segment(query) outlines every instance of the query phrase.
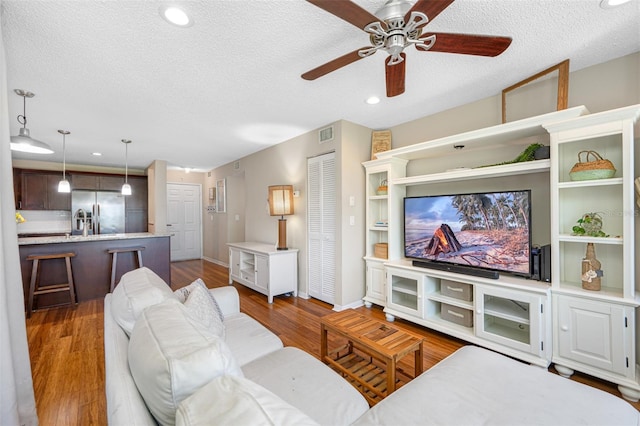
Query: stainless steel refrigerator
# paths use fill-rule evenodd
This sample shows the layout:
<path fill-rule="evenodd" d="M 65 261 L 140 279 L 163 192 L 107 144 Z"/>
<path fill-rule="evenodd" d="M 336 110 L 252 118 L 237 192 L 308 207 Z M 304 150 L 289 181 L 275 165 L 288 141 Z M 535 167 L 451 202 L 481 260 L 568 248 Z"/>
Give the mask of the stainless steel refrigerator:
<path fill-rule="evenodd" d="M 73 190 L 72 193 L 72 234 L 82 234 L 85 224 L 89 235 L 94 234 L 102 234 L 125 233 L 125 204 L 124 197 L 120 192 L 106 191 Z"/>

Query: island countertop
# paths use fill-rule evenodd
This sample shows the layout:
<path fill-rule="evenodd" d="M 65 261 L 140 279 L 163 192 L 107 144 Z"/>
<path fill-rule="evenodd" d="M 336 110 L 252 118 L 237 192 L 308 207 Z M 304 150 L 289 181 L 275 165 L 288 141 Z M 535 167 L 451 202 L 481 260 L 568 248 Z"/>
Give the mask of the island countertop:
<path fill-rule="evenodd" d="M 142 256 L 142 266 L 148 267 L 162 278 L 167 284 L 171 284 L 170 259 L 170 233 L 124 233 L 122 234 L 101 234 L 84 237 L 80 235 L 64 236 L 46 236 L 18 238 L 23 286 L 26 302 L 31 278 L 33 262 L 27 258 L 31 255 L 70 253 L 76 254 L 71 260 L 73 277 L 78 302 L 104 297 L 110 290 L 112 259 L 111 250 L 140 249 Z M 66 282 L 66 269 L 64 259 L 52 259 L 41 262 L 40 285 L 45 286 Z M 36 308 L 45 308 L 70 302 L 68 292 L 40 294 L 34 304 Z M 115 282 L 119 281 L 121 275 L 137 267 L 136 252 L 122 252 L 118 255 Z"/>
<path fill-rule="evenodd" d="M 18 237 L 18 245 L 27 245 L 50 244 L 83 242 L 113 240 L 121 240 L 147 238 L 168 237 L 169 233 L 151 233 L 146 232 L 142 233 L 129 233 L 107 234 L 88 235 L 88 236 L 77 235 L 63 236 L 58 235 L 31 237 Z"/>

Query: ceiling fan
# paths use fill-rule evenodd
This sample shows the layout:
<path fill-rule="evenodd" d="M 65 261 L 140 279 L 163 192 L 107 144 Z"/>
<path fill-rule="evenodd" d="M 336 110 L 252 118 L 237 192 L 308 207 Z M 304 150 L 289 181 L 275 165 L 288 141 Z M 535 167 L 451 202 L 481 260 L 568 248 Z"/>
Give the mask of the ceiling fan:
<path fill-rule="evenodd" d="M 303 74 L 302 79 L 313 80 L 375 53 L 379 50 L 386 51 L 389 55 L 385 62 L 386 66 L 386 91 L 387 97 L 397 96 L 405 92 L 405 76 L 406 56 L 403 50 L 413 44 L 418 51 L 430 51 L 495 57 L 502 53 L 511 44 L 511 38 L 507 37 L 464 34 L 424 32 L 424 27 L 450 5 L 455 0 L 417 0 L 414 5 L 410 0 L 388 0 L 382 8 L 373 15 L 350 0 L 306 0 L 309 2 L 361 29 L 369 35 L 371 45 L 363 47 L 337 58 Z"/>

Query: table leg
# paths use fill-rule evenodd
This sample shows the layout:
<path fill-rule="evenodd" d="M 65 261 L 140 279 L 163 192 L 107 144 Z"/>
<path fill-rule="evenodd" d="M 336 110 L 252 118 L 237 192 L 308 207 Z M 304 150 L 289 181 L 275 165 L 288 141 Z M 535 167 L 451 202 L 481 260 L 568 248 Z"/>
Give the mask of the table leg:
<path fill-rule="evenodd" d="M 395 360 L 392 356 L 391 358 L 387 360 L 387 393 L 386 391 L 387 396 L 394 392 L 396 389 L 396 364 Z"/>
<path fill-rule="evenodd" d="M 419 346 L 415 353 L 415 377 L 417 378 L 423 371 L 423 342 L 420 342 Z"/>

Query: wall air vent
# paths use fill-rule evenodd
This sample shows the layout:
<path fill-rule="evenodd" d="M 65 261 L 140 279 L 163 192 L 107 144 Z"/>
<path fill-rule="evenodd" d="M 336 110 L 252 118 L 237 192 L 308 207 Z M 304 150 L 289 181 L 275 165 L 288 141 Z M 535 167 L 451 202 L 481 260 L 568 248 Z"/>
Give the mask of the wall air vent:
<path fill-rule="evenodd" d="M 320 144 L 331 141 L 334 139 L 334 128 L 333 126 L 329 126 L 318 131 L 319 138 L 319 142 Z"/>
<path fill-rule="evenodd" d="M 239 170 L 240 168 L 240 164 L 239 160 L 237 161 L 235 161 L 233 165 L 234 170 Z"/>

